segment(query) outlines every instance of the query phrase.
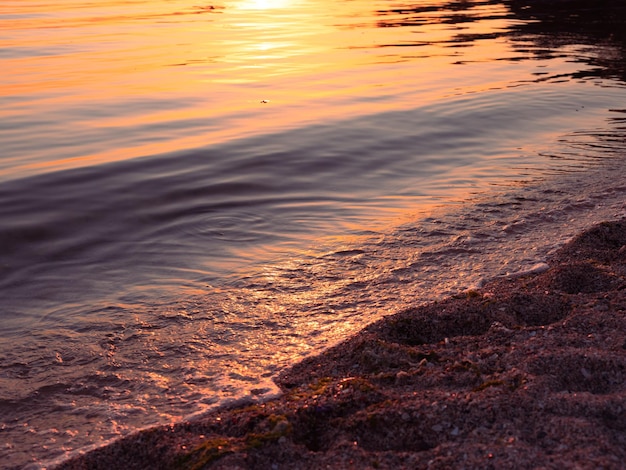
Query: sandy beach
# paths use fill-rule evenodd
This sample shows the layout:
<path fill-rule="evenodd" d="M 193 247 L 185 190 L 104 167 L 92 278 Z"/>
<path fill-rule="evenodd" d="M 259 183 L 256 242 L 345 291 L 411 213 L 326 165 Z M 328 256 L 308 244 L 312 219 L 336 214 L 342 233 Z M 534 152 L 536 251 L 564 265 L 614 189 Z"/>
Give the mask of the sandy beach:
<path fill-rule="evenodd" d="M 322 355 L 309 358 L 282 373 L 277 381 L 285 394 L 266 403 L 248 403 L 217 411 L 193 421 L 146 430 L 61 464 L 57 470 L 83 469 L 184 468 L 318 469 L 323 468 L 590 468 L 624 469 L 626 454 L 626 221 L 605 222 L 584 232 L 560 249 L 548 262 L 529 275 L 495 280 L 479 290 L 385 317 Z"/>

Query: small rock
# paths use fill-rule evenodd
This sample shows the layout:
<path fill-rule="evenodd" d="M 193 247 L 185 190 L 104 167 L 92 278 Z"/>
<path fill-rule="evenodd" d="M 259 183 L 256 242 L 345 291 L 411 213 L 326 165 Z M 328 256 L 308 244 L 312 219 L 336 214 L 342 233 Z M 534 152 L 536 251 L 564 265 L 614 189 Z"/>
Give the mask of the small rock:
<path fill-rule="evenodd" d="M 585 367 L 581 368 L 581 373 L 585 379 L 589 379 L 593 376 L 592 375 Z"/>

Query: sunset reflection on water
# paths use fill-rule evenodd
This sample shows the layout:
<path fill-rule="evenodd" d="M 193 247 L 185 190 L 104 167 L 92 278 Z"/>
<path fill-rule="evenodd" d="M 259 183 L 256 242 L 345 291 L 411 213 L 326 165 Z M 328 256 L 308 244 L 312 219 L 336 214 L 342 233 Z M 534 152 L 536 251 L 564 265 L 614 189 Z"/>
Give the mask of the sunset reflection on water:
<path fill-rule="evenodd" d="M 0 37 L 4 74 L 0 98 L 3 102 L 0 119 L 15 124 L 4 130 L 5 156 L 0 165 L 0 177 L 5 178 L 125 159 L 218 143 L 229 139 L 288 129 L 310 124 L 413 106 L 461 92 L 459 85 L 470 86 L 477 81 L 472 71 L 460 67 L 451 76 L 448 67 L 460 53 L 457 46 L 472 46 L 472 39 L 450 42 L 457 30 L 470 34 L 478 26 L 463 23 L 445 24 L 431 21 L 432 12 L 407 13 L 407 8 L 389 8 L 388 2 L 372 2 L 369 18 L 360 2 L 325 2 L 306 0 L 256 0 L 205 4 L 184 0 L 169 2 L 139 1 L 133 3 L 113 1 L 90 3 L 77 0 L 52 5 L 47 2 L 5 3 L 0 6 L 0 21 L 3 17 L 4 34 Z M 489 7 L 495 19 L 480 24 L 482 34 L 495 34 L 508 24 L 503 6 L 469 6 L 483 16 Z M 464 64 L 505 55 L 505 42 L 496 40 L 488 47 L 462 51 Z M 482 66 L 497 84 L 498 64 Z M 46 145 L 22 145 L 34 136 Z M 406 25 L 407 14 L 413 23 Z"/>

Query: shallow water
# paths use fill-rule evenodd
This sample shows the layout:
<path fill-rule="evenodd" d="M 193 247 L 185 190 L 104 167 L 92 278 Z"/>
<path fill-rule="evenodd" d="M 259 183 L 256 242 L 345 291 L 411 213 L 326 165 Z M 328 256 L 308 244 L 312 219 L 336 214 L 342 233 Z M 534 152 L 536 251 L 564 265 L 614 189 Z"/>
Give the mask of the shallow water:
<path fill-rule="evenodd" d="M 620 11 L 613 12 L 609 27 L 593 15 L 586 25 L 524 7 L 519 2 L 332 2 L 305 0 L 265 0 L 200 4 L 190 1 L 76 1 L 55 3 L 25 0 L 0 4 L 0 63 L 4 72 L 0 94 L 0 357 L 1 459 L 9 466 L 46 462 L 152 424 L 180 419 L 233 399 L 269 397 L 276 391 L 271 379 L 282 367 L 337 341 L 380 316 L 482 284 L 486 278 L 530 270 L 560 244 L 592 222 L 624 216 L 624 97 Z"/>

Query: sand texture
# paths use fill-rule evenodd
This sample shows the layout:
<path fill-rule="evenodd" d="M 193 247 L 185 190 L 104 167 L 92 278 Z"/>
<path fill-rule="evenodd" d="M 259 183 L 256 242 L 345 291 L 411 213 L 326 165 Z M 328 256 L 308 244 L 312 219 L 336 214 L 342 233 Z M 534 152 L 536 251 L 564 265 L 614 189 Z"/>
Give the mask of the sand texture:
<path fill-rule="evenodd" d="M 269 402 L 222 409 L 194 421 L 147 430 L 62 464 L 58 469 L 112 469 L 207 468 L 215 469 L 424 468 L 568 468 L 611 469 L 626 468 L 626 221 L 603 223 L 576 237 L 549 260 L 549 269 L 539 274 L 494 281 L 483 288 L 447 300 L 388 316 L 319 356 L 309 358 L 283 373 L 277 381 L 285 394 Z"/>

